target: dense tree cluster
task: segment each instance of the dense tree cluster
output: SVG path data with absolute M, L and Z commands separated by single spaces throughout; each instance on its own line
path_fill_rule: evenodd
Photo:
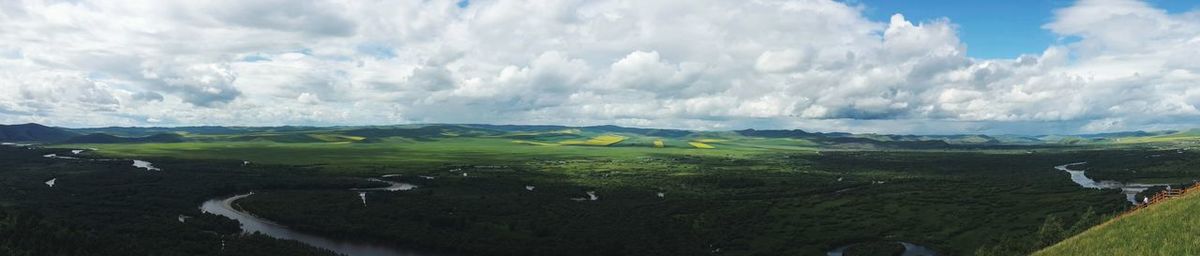
M 419 185 L 414 191 L 368 191 L 365 204 L 351 188 L 378 185 L 305 166 L 245 165 L 240 161 L 214 160 L 146 159 L 164 171 L 135 169 L 128 160 L 100 160 L 86 154 L 79 159 L 45 158 L 43 154 L 71 154 L 60 149 L 0 147 L 0 255 L 329 255 L 333 253 L 299 243 L 240 233 L 237 223 L 221 216 L 201 213 L 196 207 L 208 199 L 253 191 L 257 194 L 238 201 L 244 209 L 292 228 L 329 237 L 450 254 L 491 255 L 696 255 L 717 253 L 731 255 L 814 255 L 846 244 L 898 241 L 920 244 L 948 254 L 1022 255 L 1078 233 L 1126 206 L 1119 194 L 1109 190 L 1082 190 L 1052 166 L 1069 162 L 1126 159 L 1111 165 L 1173 168 L 1188 161 L 1148 162 L 1159 158 L 1127 157 L 1128 149 L 1036 154 L 997 154 L 986 152 L 891 152 L 833 151 L 816 154 L 767 153 L 739 159 L 711 155 L 663 158 L 664 163 L 595 160 L 480 168 L 458 164 L 444 170 L 413 170 L 391 179 Z M 891 251 L 895 246 L 882 246 L 871 250 Z M 382 165 L 377 173 L 397 171 Z M 44 183 L 56 178 L 54 187 Z
M 155 164 L 167 171 L 151 172 L 130 166 L 130 161 L 115 161 L 56 159 L 41 157 L 50 153 L 68 154 L 64 150 L 0 147 L 0 200 L 0 255 L 299 255 L 329 255 L 333 253 L 295 242 L 278 240 L 260 235 L 242 235 L 237 223 L 224 217 L 200 213 L 197 207 L 205 198 L 241 191 L 298 186 L 313 187 L 351 187 L 357 181 L 275 174 L 280 172 L 272 167 L 257 169 L 235 168 L 233 163 L 217 162 L 156 160 Z M 57 177 L 55 186 L 51 187 L 43 182 Z M 186 222 L 179 222 L 178 215 L 190 216 Z

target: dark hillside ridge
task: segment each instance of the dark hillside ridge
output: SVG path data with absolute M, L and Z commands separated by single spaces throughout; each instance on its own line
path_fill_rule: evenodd
M 818 134 L 816 134 L 807 132 L 799 129 L 789 130 L 764 130 L 748 129 L 744 130 L 735 131 L 739 134 L 743 136 L 755 137 L 776 138 L 799 138 L 812 137 Z
M 595 126 L 581 127 L 580 129 L 591 131 L 611 132 L 618 133 L 627 133 L 638 134 L 648 136 L 668 137 L 675 138 L 687 136 L 693 134 L 693 131 L 680 130 L 664 129 L 642 128 L 633 128 L 610 125 L 604 125 L 600 126 Z
M 67 129 L 80 134 L 84 134 L 103 133 L 127 137 L 142 137 L 165 133 L 182 133 L 204 135 L 230 135 L 269 132 L 289 132 L 304 131 L 327 130 L 332 128 L 297 126 L 261 127 L 236 127 L 214 126 L 191 126 L 187 127 L 115 127 L 87 128 Z
M 508 132 L 547 132 L 574 129 L 591 132 L 629 133 L 650 136 L 677 138 L 694 134 L 694 131 L 674 129 L 642 128 L 626 127 L 611 125 L 589 126 L 579 127 L 555 125 L 500 125 L 478 124 L 465 124 L 461 126 Z
M 45 126 L 33 123 L 28 124 L 8 125 L 0 125 L 0 141 L 11 142 L 55 142 L 64 141 L 79 134 L 58 128 Z
M 461 136 L 465 137 L 495 135 L 503 134 L 504 132 L 500 131 L 457 125 L 430 125 L 414 128 L 368 128 L 344 130 L 339 133 L 346 135 L 366 137 L 368 140 L 389 137 L 402 137 L 416 139 L 429 139 L 441 137 L 450 137 Z
M 101 133 L 94 133 L 92 134 L 84 135 L 71 138 L 62 143 L 75 144 L 94 144 L 117 143 L 169 143 L 182 142 L 184 141 L 183 137 L 177 134 L 169 133 L 158 134 L 144 137 L 122 137 Z
M 734 131 L 740 135 L 751 137 L 778 138 L 787 138 L 806 139 L 825 144 L 856 143 L 885 144 L 907 148 L 929 148 L 952 144 L 996 145 L 1004 143 L 999 139 L 985 135 L 908 135 L 874 134 L 826 133 L 813 133 L 798 129 L 788 130 L 765 130 L 747 129 Z M 1019 137 L 1021 141 L 1037 141 L 1033 138 Z
M 948 148 L 954 146 L 945 141 L 939 140 L 926 140 L 904 141 L 883 141 L 866 138 L 842 137 L 831 137 L 833 138 L 815 139 L 819 143 L 829 145 L 855 144 L 874 145 L 879 147 L 888 148 L 922 149 L 931 149 Z
M 1077 136 L 1090 139 L 1099 138 L 1122 137 L 1131 137 L 1152 136 L 1168 134 L 1177 132 L 1175 131 L 1149 132 L 1143 131 L 1131 131 L 1129 132 L 1100 133 L 1094 134 L 1082 134 Z
M 465 124 L 462 126 L 471 127 L 492 130 L 510 132 L 541 132 L 556 131 L 570 129 L 574 129 L 575 127 L 562 126 L 558 125 L 502 125 L 480 124 Z

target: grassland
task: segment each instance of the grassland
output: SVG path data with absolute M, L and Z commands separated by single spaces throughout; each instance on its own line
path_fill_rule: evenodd
M 298 165 L 328 165 L 341 172 L 353 172 L 390 166 L 416 170 L 437 168 L 445 165 L 464 164 L 488 165 L 493 164 L 510 165 L 519 164 L 538 159 L 637 159 L 645 156 L 662 155 L 723 156 L 748 157 L 752 154 L 768 153 L 767 149 L 744 147 L 732 147 L 719 151 L 706 151 L 680 147 L 655 148 L 651 147 L 546 147 L 555 144 L 531 141 L 515 142 L 506 138 L 485 138 L 460 137 L 439 139 L 435 142 L 421 142 L 401 141 L 370 143 L 281 143 L 254 141 L 242 142 L 205 142 L 118 144 L 78 144 L 61 146 L 69 148 L 97 148 L 102 155 L 126 158 L 149 157 L 165 157 L 185 159 L 205 159 L 244 160 L 259 163 Z M 810 148 L 801 150 L 805 152 L 816 151 Z M 611 143 L 612 138 L 603 143 Z
M 513 143 L 525 145 L 538 146 L 558 146 L 561 144 L 548 143 L 532 141 L 516 140 L 514 140 Z
M 1167 143 L 1185 141 L 1196 141 L 1200 140 L 1200 130 L 1191 130 L 1174 133 L 1171 133 L 1149 136 L 1126 137 L 1113 139 L 1114 143 L 1125 144 L 1133 144 L 1156 143 Z
M 325 142 L 359 142 L 364 141 L 367 137 L 357 136 L 353 136 L 334 134 L 307 134 L 311 137 Z
M 594 146 L 610 146 L 624 141 L 627 137 L 616 135 L 606 135 L 608 134 L 594 137 L 585 141 L 569 140 L 560 142 L 560 144 L 565 145 Z
M 713 146 L 702 142 L 698 142 L 694 141 L 693 142 L 689 142 L 690 145 L 696 148 L 703 149 L 712 149 L 717 148 Z
M 1073 237 L 1038 252 L 1033 255 L 1200 255 L 1200 236 L 1196 236 L 1196 230 L 1200 230 L 1200 218 L 1195 217 L 1200 210 L 1200 194 L 1193 193 L 1180 198 L 1157 204 L 1127 216 L 1104 223 Z

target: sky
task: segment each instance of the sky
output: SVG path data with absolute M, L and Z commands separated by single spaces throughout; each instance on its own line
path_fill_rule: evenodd
M 286 1 L 0 0 L 0 123 L 39 123 L 67 127 L 232 125 L 242 126 L 452 123 L 599 125 L 716 130 L 755 128 L 906 134 L 1051 134 L 1200 128 L 1200 29 L 1200 12 L 1191 1 L 1081 0 L 950 1 L 826 0 L 666 0 L 660 1 L 592 0 L 348 1 L 340 0 Z
M 913 1 L 880 0 L 866 0 L 862 1 L 842 1 L 851 4 L 860 4 L 864 6 L 864 15 L 871 20 L 888 20 L 891 15 L 901 12 L 908 20 L 925 21 L 946 18 L 957 26 L 956 30 L 959 38 L 968 47 L 967 56 L 987 59 L 1000 58 L 1015 58 L 1021 55 L 1041 52 L 1048 46 L 1059 42 L 1060 38 L 1052 32 L 1042 28 L 1042 25 L 1052 21 L 1055 9 L 1068 7 L 1075 1 L 1067 0 L 1030 0 L 984 1 L 925 0 Z
M 1076 2 L 1072 0 L 1023 0 L 989 1 L 921 0 L 853 0 L 855 1 L 841 1 L 852 5 L 857 4 L 865 7 L 864 16 L 874 20 L 887 20 L 892 14 L 901 13 L 911 20 L 930 20 L 946 18 L 958 26 L 957 30 L 960 40 L 969 47 L 968 56 L 979 58 L 1014 58 L 1024 54 L 1040 52 L 1052 44 L 1067 42 L 1075 39 L 1056 34 L 1041 27 L 1054 20 L 1054 10 L 1069 7 Z M 1172 13 L 1186 12 L 1200 7 L 1200 3 L 1190 0 L 1156 0 L 1145 2 L 1153 7 Z

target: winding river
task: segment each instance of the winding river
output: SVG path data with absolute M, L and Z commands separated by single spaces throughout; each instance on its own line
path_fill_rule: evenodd
M 1072 181 L 1084 188 L 1101 189 L 1120 189 L 1130 203 L 1135 205 L 1139 203 L 1136 197 L 1137 194 L 1155 186 L 1165 186 L 1169 184 L 1124 183 L 1115 181 L 1096 181 L 1086 176 L 1085 170 L 1070 169 L 1071 166 L 1087 164 L 1084 162 L 1077 162 L 1073 163 L 1055 166 L 1055 169 L 1064 171 L 1069 173 Z
M 287 227 L 256 216 L 240 209 L 236 206 L 236 201 L 253 195 L 252 191 L 246 194 L 217 198 L 203 202 L 199 208 L 202 212 L 215 214 L 229 218 L 238 222 L 243 233 L 258 233 L 278 239 L 294 240 L 312 246 L 329 250 L 340 254 L 354 256 L 416 256 L 437 255 L 432 253 L 409 250 L 376 244 L 340 240 L 328 238 L 313 234 L 292 230 Z M 386 187 L 351 189 L 358 192 L 365 205 L 367 193 L 373 191 L 401 191 L 414 189 L 418 187 L 412 184 L 389 181 L 371 177 L 370 181 L 388 183 Z M 132 160 L 132 166 L 150 171 L 162 171 L 149 162 L 141 160 Z M 42 157 L 61 159 L 81 159 L 75 157 L 63 156 L 56 154 L 47 154 Z M 57 177 L 44 182 L 47 186 L 52 187 L 56 185 Z M 94 161 L 119 161 L 115 159 L 88 159 Z M 186 222 L 187 216 L 180 215 L 178 218 L 180 222 Z M 77 155 L 85 150 L 72 150 L 71 153 Z
M 240 223 L 241 228 L 244 233 L 260 233 L 278 239 L 294 240 L 308 245 L 333 251 L 340 254 L 355 256 L 421 256 L 434 254 L 402 249 L 381 245 L 332 239 L 313 234 L 292 230 L 287 227 L 253 215 L 240 209 L 236 204 L 237 200 L 251 196 L 253 192 L 230 197 L 218 198 L 204 202 L 200 207 L 200 211 L 223 216 L 234 220 Z
M 253 195 L 253 191 L 250 193 L 213 199 L 202 203 L 200 207 L 200 211 L 227 217 L 240 223 L 241 228 L 244 233 L 260 233 L 278 239 L 294 240 L 308 245 L 333 251 L 341 254 L 353 256 L 413 256 L 436 255 L 431 253 L 403 249 L 376 244 L 348 241 L 328 238 L 313 234 L 290 229 L 284 226 L 256 216 L 238 208 L 236 201 Z M 365 206 L 367 191 L 399 191 L 415 189 L 416 185 L 371 178 L 370 181 L 388 183 L 388 187 L 368 188 L 356 188 L 350 190 L 357 191 Z

